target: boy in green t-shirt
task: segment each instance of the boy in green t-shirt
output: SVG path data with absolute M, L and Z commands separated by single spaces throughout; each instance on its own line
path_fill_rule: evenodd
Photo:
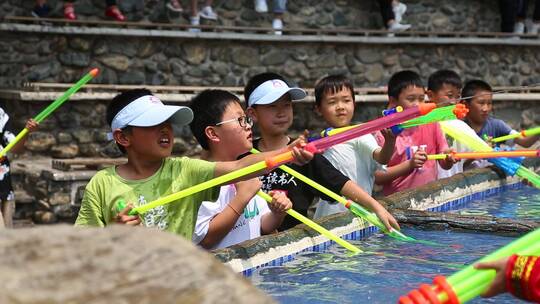
M 139 217 L 127 215 L 134 206 L 143 205 L 162 197 L 263 160 L 284 151 L 276 151 L 264 154 L 252 155 L 237 161 L 213 163 L 185 157 L 171 158 L 174 137 L 172 125 L 181 126 L 189 124 L 193 118 L 193 112 L 187 107 L 165 105 L 147 89 L 135 89 L 123 93 L 115 97 L 107 108 L 107 121 L 111 125 L 112 137 L 123 152 L 127 153 L 128 163 L 102 170 L 94 176 L 86 187 L 80 211 L 75 225 L 103 227 L 113 222 L 131 225 L 138 225 L 142 222 L 145 226 L 176 233 L 191 239 L 201 201 L 215 200 L 218 189 L 210 189 L 153 209 Z M 297 162 L 305 163 L 313 157 L 311 153 L 293 147 L 292 152 Z M 117 215 L 116 204 L 121 199 L 130 204 Z

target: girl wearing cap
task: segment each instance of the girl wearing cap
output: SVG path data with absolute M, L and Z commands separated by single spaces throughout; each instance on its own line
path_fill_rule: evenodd
M 252 164 L 277 154 L 277 152 L 252 156 L 236 161 L 215 163 L 184 157 L 171 157 L 174 137 L 172 125 L 180 127 L 189 124 L 193 118 L 193 112 L 187 107 L 165 105 L 149 91 L 144 89 L 136 89 L 122 93 L 113 99 L 107 109 L 107 120 L 111 127 L 111 138 L 115 140 L 120 150 L 127 154 L 128 163 L 99 171 L 91 180 L 86 187 L 80 211 L 75 225 L 103 227 L 115 222 L 131 225 L 143 224 L 148 227 L 153 227 L 175 233 L 191 239 L 199 207 L 202 201 L 213 200 L 217 197 L 218 189 L 210 189 L 178 200 L 166 205 L 154 208 L 140 217 L 127 215 L 134 206 L 143 205 L 162 197 Z M 305 163 L 314 156 L 306 151 L 295 149 L 293 153 L 298 163 Z M 116 208 L 119 200 L 128 201 L 128 206 L 118 214 Z
M 293 118 L 292 100 L 298 100 L 306 97 L 306 93 L 302 89 L 288 86 L 283 77 L 274 73 L 264 73 L 252 77 L 248 82 L 244 90 L 244 95 L 248 105 L 247 111 L 259 128 L 262 137 L 255 140 L 253 144 L 255 148 L 261 151 L 270 151 L 284 148 L 294 142 L 287 134 L 289 128 L 292 124 Z M 315 155 L 312 162 L 305 166 L 290 165 L 293 169 L 320 183 L 334 192 L 339 193 L 361 204 L 375 212 L 388 229 L 399 229 L 399 225 L 390 213 L 356 184 L 334 167 L 327 159 L 320 155 Z M 270 191 L 283 191 L 292 201 L 294 210 L 307 216 L 307 212 L 314 200 L 319 194 L 316 190 L 293 177 L 279 168 L 262 176 L 263 190 Z M 279 230 L 288 229 L 300 223 L 287 215 Z

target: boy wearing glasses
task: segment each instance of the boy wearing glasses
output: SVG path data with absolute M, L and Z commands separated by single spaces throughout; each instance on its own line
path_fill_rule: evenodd
M 257 177 L 242 182 L 221 186 L 218 201 L 204 201 L 199 209 L 193 238 L 193 242 L 207 249 L 215 249 L 227 247 L 241 242 L 274 232 L 282 222 L 285 216 L 285 210 L 291 209 L 292 203 L 282 192 L 271 192 L 274 201 L 269 205 L 261 198 L 255 195 L 261 189 L 261 182 Z M 194 119 L 190 125 L 192 132 L 202 148 L 208 152 L 208 160 L 217 162 L 224 161 L 233 161 L 250 151 L 252 147 L 252 120 L 246 116 L 238 98 L 229 92 L 221 90 L 206 90 L 197 95 L 192 101 L 190 107 L 194 113 Z
M 280 152 L 273 152 L 263 155 L 255 155 L 232 161 L 211 162 L 183 157 L 171 157 L 174 137 L 172 125 L 183 126 L 189 124 L 193 118 L 193 111 L 187 107 L 165 105 L 149 91 L 144 89 L 135 89 L 119 94 L 109 104 L 107 110 L 107 120 L 111 127 L 112 137 L 123 152 L 127 154 L 128 163 L 99 171 L 91 180 L 86 187 L 80 211 L 75 226 L 86 226 L 103 227 L 116 222 L 129 225 L 143 225 L 178 234 L 191 240 L 200 203 L 217 198 L 217 188 L 209 189 L 152 209 L 139 217 L 129 215 L 129 211 L 135 206 L 143 205 L 165 196 L 263 160 Z M 313 155 L 295 148 L 292 153 L 299 164 L 309 161 Z M 128 206 L 118 214 L 116 208 L 119 200 L 127 202 Z

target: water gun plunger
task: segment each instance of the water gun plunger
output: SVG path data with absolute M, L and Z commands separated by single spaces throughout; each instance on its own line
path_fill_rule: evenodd
M 147 204 L 136 207 L 131 210 L 130 215 L 142 214 L 158 206 L 164 205 L 207 189 L 224 184 L 250 174 L 266 169 L 273 169 L 283 164 L 294 161 L 293 153 L 289 151 L 249 166 L 212 179 L 202 183 L 158 199 Z M 320 153 L 332 146 L 372 132 L 387 128 L 418 116 L 427 114 L 437 106 L 432 103 L 425 103 L 408 109 L 396 114 L 379 118 L 366 123 L 334 136 L 319 139 L 306 145 L 304 149 L 312 153 Z
M 468 110 L 464 104 L 460 104 L 448 106 L 434 109 L 430 112 L 422 116 L 411 119 L 398 125 L 395 125 L 390 128 L 395 135 L 400 134 L 404 129 L 426 124 L 447 120 L 462 119 L 468 114 Z M 354 128 L 360 125 L 354 125 L 340 128 L 327 128 L 321 132 L 320 137 L 328 137 Z M 386 110 L 383 111 L 383 115 L 386 116 L 402 112 L 403 108 L 399 106 L 398 107 Z M 310 140 L 315 140 L 316 138 Z

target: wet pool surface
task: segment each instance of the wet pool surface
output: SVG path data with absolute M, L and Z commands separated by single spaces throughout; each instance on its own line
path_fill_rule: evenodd
M 449 211 L 453 213 L 475 215 L 490 215 L 503 218 L 510 218 L 540 221 L 540 190 L 532 187 L 523 187 L 522 189 L 506 191 L 498 195 L 482 200 L 473 201 L 459 210 Z
M 513 238 L 485 234 L 449 232 L 445 231 L 428 231 L 406 228 L 402 232 L 418 239 L 436 241 L 440 246 L 431 246 L 400 242 L 379 234 L 360 241 L 350 241 L 365 251 L 380 252 L 384 254 L 365 254 L 350 256 L 346 250 L 335 244 L 326 251 L 300 254 L 292 261 L 282 266 L 265 268 L 257 271 L 249 278 L 257 286 L 281 303 L 396 303 L 398 298 L 423 283 L 430 283 L 435 275 L 450 275 L 457 271 L 456 267 L 469 264 L 513 240 Z M 504 295 L 489 299 L 477 298 L 468 303 L 523 303 L 508 295 Z

